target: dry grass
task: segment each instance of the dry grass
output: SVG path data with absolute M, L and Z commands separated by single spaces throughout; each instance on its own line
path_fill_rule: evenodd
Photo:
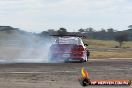
M 98 59 L 102 58 L 100 59 L 115 58 L 132 58 L 132 50 L 126 50 L 129 48 L 132 48 L 132 41 L 124 42 L 122 47 L 124 48 L 120 49 L 116 48 L 114 50 L 110 51 L 110 48 L 114 48 L 114 47 L 119 45 L 118 42 L 111 40 L 97 40 L 85 39 L 84 42 L 85 43 L 89 45 L 88 48 L 93 49 L 95 50 L 91 50 L 91 54 L 90 58 Z M 107 50 L 102 50 L 105 48 Z M 125 49 L 126 47 L 127 49 Z
M 86 43 L 90 46 L 87 47 L 92 48 L 114 48 L 115 46 L 119 46 L 119 43 L 113 40 L 96 40 L 88 39 L 84 39 L 84 43 Z M 129 42 L 124 42 L 122 47 L 127 48 L 132 48 L 132 41 L 127 41 Z
M 114 58 L 132 58 L 132 51 L 124 51 L 126 52 L 120 51 L 121 52 L 117 51 L 91 51 L 91 54 L 90 58 L 95 59 L 101 59 Z

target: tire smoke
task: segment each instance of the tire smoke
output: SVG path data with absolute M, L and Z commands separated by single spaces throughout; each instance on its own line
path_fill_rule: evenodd
M 12 31 L 0 31 L 0 60 L 1 63 L 47 63 L 48 61 L 48 55 L 49 49 L 51 45 L 53 42 L 53 38 L 49 36 L 44 36 L 46 35 L 41 36 L 38 34 L 31 33 L 25 32 L 18 30 L 14 30 Z

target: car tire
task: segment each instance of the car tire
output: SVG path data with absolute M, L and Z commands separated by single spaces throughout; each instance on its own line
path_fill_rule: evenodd
M 88 60 L 87 51 L 84 58 L 84 62 L 87 62 Z
M 90 53 L 87 49 L 87 61 L 88 61 L 90 54 Z
M 85 60 L 80 60 L 80 63 L 83 63 L 84 61 Z

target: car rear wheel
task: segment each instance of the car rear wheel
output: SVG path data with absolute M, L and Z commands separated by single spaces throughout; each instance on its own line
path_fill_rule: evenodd
M 80 60 L 80 63 L 86 62 L 84 60 Z

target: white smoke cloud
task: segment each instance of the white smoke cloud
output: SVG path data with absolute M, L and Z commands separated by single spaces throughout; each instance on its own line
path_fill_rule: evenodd
M 47 63 L 48 61 L 48 57 L 49 49 L 52 43 L 51 37 L 49 36 L 43 35 L 43 37 L 40 37 L 40 35 L 38 35 L 30 33 L 24 32 L 24 33 L 20 31 L 16 32 L 18 31 L 11 31 L 11 32 L 5 29 L 5 31 L 0 31 L 0 50 L 1 48 L 0 55 L 0 63 L 3 62 L 7 63 L 8 62 L 14 62 L 12 63 L 18 62 L 23 63 L 23 62 L 27 63 L 31 62 L 30 63 L 38 62 L 36 63 Z

